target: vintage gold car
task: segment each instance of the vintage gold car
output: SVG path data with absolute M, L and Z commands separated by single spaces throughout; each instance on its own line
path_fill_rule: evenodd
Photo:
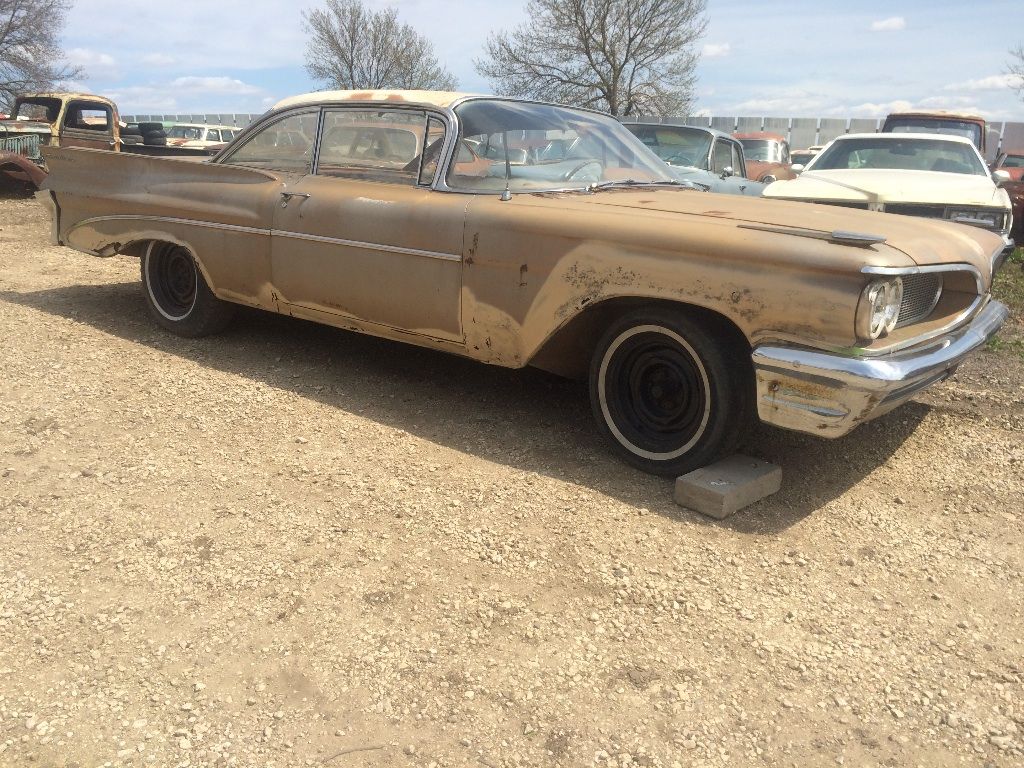
M 507 367 L 535 366 L 569 376 L 588 377 L 598 428 L 622 458 L 647 471 L 677 475 L 731 452 L 757 417 L 772 425 L 837 437 L 947 376 L 1000 327 L 1008 311 L 989 296 L 992 278 L 1002 253 L 1002 239 L 979 228 L 843 208 L 708 194 L 672 180 L 661 161 L 614 119 L 600 113 L 526 101 L 435 92 L 319 92 L 283 100 L 208 163 L 64 148 L 45 149 L 51 173 L 41 197 L 52 213 L 54 241 L 97 256 L 138 256 L 144 293 L 155 321 L 174 333 L 195 337 L 223 329 L 237 303 L 442 350 Z M 309 143 L 279 140 L 284 136 L 308 137 Z M 559 146 L 564 152 L 532 151 Z

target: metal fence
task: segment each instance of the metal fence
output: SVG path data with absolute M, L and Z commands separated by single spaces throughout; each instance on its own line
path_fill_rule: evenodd
M 766 131 L 781 134 L 787 138 L 791 147 L 797 149 L 824 144 L 836 137 L 848 133 L 867 133 L 879 131 L 884 119 L 847 118 L 797 118 L 724 116 L 718 117 L 690 116 L 686 117 L 650 118 L 628 118 L 624 122 L 656 122 L 668 124 L 711 127 L 728 133 Z M 988 160 L 992 160 L 1001 149 L 1024 149 L 1024 122 L 989 122 L 986 144 Z
M 711 127 L 729 133 L 763 131 L 775 132 L 786 136 L 792 148 L 797 149 L 824 144 L 839 135 L 847 133 L 876 132 L 881 126 L 883 119 L 845 118 L 720 116 L 722 117 L 692 116 L 659 118 L 629 118 L 626 122 L 654 122 Z M 252 113 L 208 114 L 155 114 L 129 115 L 121 118 L 128 122 L 193 123 L 227 125 L 242 128 L 248 125 L 260 115 Z M 1001 148 L 1024 149 L 1024 122 L 989 122 L 988 127 L 987 148 L 990 161 Z

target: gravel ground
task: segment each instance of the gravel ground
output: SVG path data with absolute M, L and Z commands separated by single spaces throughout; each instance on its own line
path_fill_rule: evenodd
M 612 459 L 595 437 L 583 388 L 535 371 L 510 371 L 266 314 L 246 312 L 224 336 L 191 342 L 162 332 L 146 317 L 135 259 L 98 259 L 47 244 L 45 214 L 32 199 L 0 196 L 0 514 L 0 766 L 689 766 L 694 765 L 1019 766 L 1024 758 L 1024 651 L 1022 644 L 1024 362 L 1011 355 L 983 353 L 933 392 L 835 442 L 764 427 L 745 450 L 783 466 L 782 491 L 718 524 L 673 505 L 670 482 L 639 474 Z

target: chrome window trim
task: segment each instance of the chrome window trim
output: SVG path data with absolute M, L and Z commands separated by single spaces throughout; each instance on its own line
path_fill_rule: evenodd
M 226 165 L 258 171 L 308 175 L 313 167 L 312 163 L 316 158 L 322 124 L 322 108 L 314 105 L 305 105 L 277 113 L 269 114 L 250 125 L 220 153 L 209 160 L 210 164 Z M 248 143 L 265 128 L 269 127 L 293 116 L 308 113 L 318 113 L 316 134 L 313 138 L 313 152 L 311 158 L 311 165 L 303 171 L 293 169 L 263 168 L 234 164 L 230 162 L 231 157 Z

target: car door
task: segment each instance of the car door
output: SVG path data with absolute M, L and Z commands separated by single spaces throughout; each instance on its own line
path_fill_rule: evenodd
M 85 100 L 72 100 L 66 104 L 59 129 L 61 147 L 79 147 L 111 150 L 116 147 L 113 129 L 113 110 L 108 104 Z
M 271 237 L 273 281 L 281 302 L 295 309 L 292 313 L 336 323 L 343 317 L 442 340 L 461 341 L 462 260 L 466 197 L 430 190 L 445 132 L 445 123 L 422 110 L 347 108 L 324 109 L 315 169 L 283 190 Z

